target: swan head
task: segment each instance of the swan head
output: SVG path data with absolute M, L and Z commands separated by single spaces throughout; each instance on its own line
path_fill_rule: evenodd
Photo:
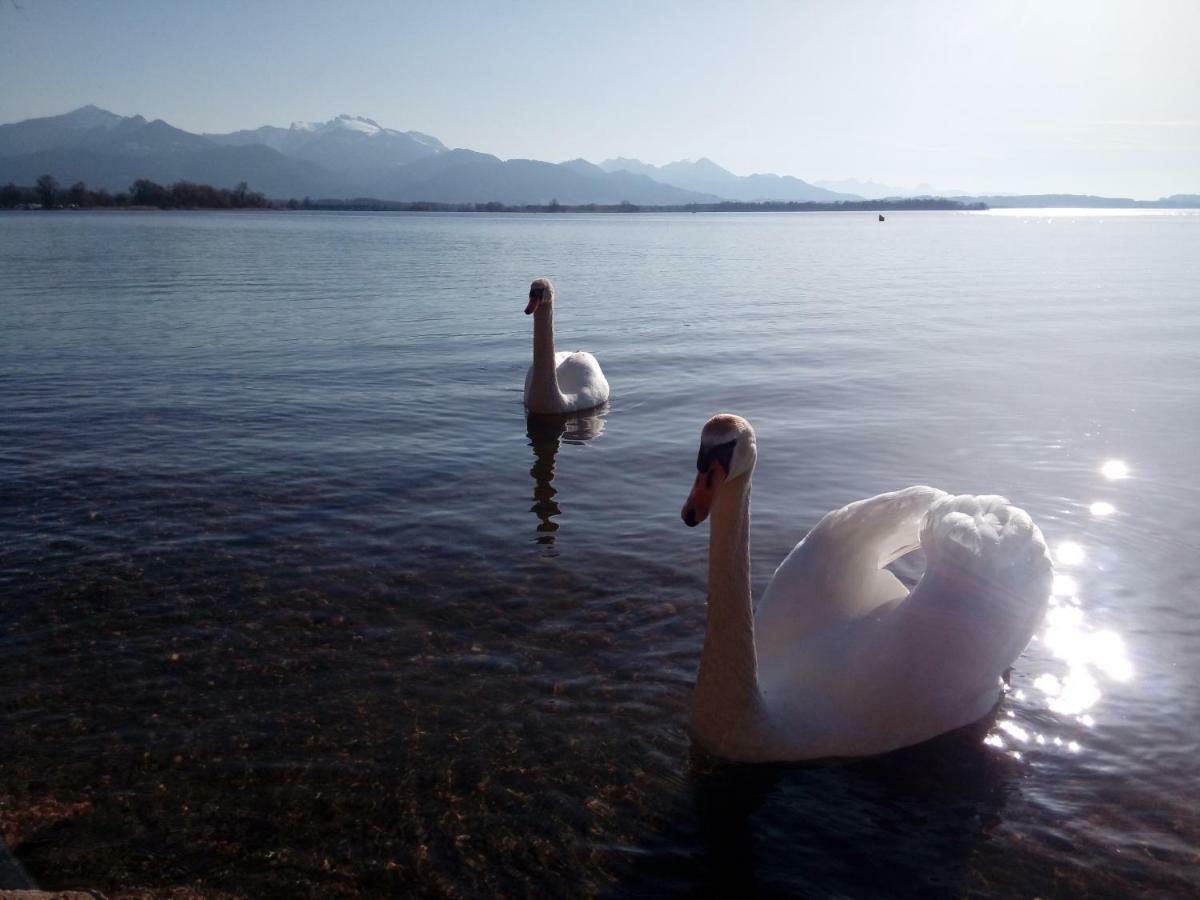
M 548 278 L 541 277 L 534 280 L 530 286 L 528 303 L 525 309 L 525 315 L 531 315 L 541 304 L 552 304 L 556 292 L 552 283 Z
M 719 414 L 710 419 L 702 429 L 700 447 L 697 459 L 697 476 L 681 512 L 682 519 L 690 528 L 706 520 L 717 493 L 726 481 L 752 474 L 757 456 L 755 430 L 745 418 L 730 414 Z

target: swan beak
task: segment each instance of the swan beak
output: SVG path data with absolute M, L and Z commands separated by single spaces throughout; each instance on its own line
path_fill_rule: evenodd
M 531 296 L 525 309 L 525 314 L 529 315 L 533 313 L 537 307 L 540 301 L 540 297 L 538 298 Z
M 726 478 L 726 473 L 720 463 L 713 461 L 705 471 L 698 473 L 681 513 L 683 521 L 690 527 L 700 524 L 708 517 L 716 493 Z

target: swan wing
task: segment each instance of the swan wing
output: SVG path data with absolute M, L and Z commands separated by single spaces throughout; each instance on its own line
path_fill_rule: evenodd
M 914 486 L 857 501 L 827 514 L 789 554 L 775 572 L 754 613 L 756 637 L 761 658 L 788 653 L 806 635 L 835 623 L 863 616 L 882 605 L 903 599 L 909 591 L 884 567 L 903 554 L 918 547 L 921 524 L 929 508 L 947 494 L 929 486 Z
M 610 391 L 608 383 L 595 357 L 590 353 L 583 351 L 556 354 L 557 377 L 560 389 L 568 401 L 568 411 L 580 410 L 594 407 L 608 401 Z

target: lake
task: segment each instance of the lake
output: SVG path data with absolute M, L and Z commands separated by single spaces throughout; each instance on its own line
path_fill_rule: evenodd
M 10 213 L 0 224 L 0 829 L 40 885 L 143 897 L 186 886 L 205 897 L 512 896 L 1177 896 L 1200 891 L 1200 690 L 1200 494 L 1194 469 L 1200 456 L 1200 215 L 1160 211 L 1009 211 L 990 213 L 792 214 L 507 215 L 236 213 Z M 746 415 L 759 432 L 752 542 L 756 596 L 786 553 L 830 507 L 912 483 L 1008 496 L 1038 521 L 1058 561 L 1055 594 L 1045 625 L 1014 667 L 1009 694 L 985 723 L 912 749 L 850 765 L 724 766 L 692 750 L 685 728 L 703 631 L 708 534 L 679 521 L 704 420 L 719 410 Z M 561 424 L 526 423 L 520 391 L 532 348 L 527 286 L 539 274 L 555 280 L 558 348 L 594 351 L 613 388 L 608 409 Z

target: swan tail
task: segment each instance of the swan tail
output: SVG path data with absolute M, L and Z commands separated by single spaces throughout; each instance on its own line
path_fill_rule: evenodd
M 1002 673 L 1024 649 L 1040 622 L 1048 603 L 1053 575 L 1051 559 L 1042 534 L 1029 515 L 1000 496 L 944 496 L 931 505 L 921 526 L 920 543 L 926 557 L 926 569 L 907 604 L 922 617 L 937 616 L 946 626 L 954 628 L 958 635 L 953 644 L 972 665 Z

